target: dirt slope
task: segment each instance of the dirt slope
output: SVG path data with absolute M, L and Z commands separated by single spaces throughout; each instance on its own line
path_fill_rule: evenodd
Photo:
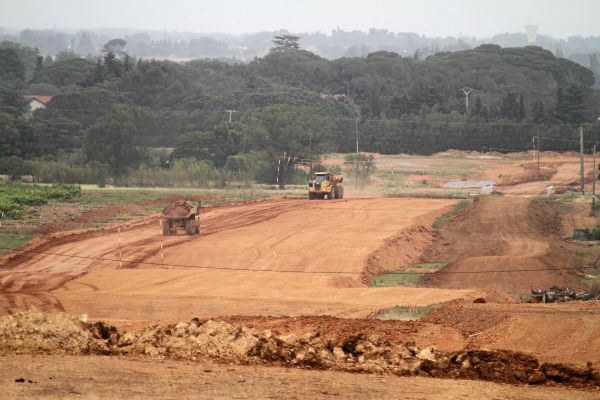
M 500 174 L 496 179 L 499 185 L 498 190 L 504 194 L 515 195 L 534 195 L 545 194 L 547 185 L 554 185 L 556 192 L 564 192 L 567 188 L 574 187 L 578 188 L 580 184 L 580 165 L 579 158 L 575 157 L 560 157 L 555 159 L 542 155 L 544 161 L 540 163 L 540 172 L 542 178 L 537 177 L 537 163 L 524 163 L 518 165 L 519 169 L 514 168 L 516 165 L 509 169 L 512 175 L 507 175 L 505 169 L 493 170 Z M 593 163 L 588 157 L 585 162 L 584 171 L 586 182 L 588 188 L 592 178 Z
M 465 347 L 521 351 L 532 355 L 545 362 L 565 362 L 581 365 L 591 362 L 600 365 L 600 305 L 596 302 L 575 302 L 559 304 L 530 304 L 526 303 L 516 304 L 476 304 L 464 302 L 451 302 L 433 310 L 419 322 L 443 326 L 447 330 L 453 329 L 458 331 L 464 339 Z
M 428 258 L 432 260 L 442 260 L 451 262 L 445 269 L 437 273 L 426 275 L 425 280 L 427 285 L 446 288 L 489 288 L 512 292 L 529 292 L 531 288 L 542 287 L 549 287 L 556 284 L 571 287 L 580 287 L 580 281 L 569 271 L 562 271 L 558 268 L 577 268 L 577 261 L 571 251 L 567 250 L 560 240 L 560 219 L 554 210 L 542 202 L 533 202 L 527 198 L 499 196 L 485 199 L 474 204 L 472 208 L 446 225 L 441 232 L 441 237 L 429 252 Z

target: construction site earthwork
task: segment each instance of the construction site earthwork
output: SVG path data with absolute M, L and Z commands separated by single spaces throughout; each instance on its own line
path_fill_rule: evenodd
M 0 262 L 0 398 L 275 398 L 530 399 L 600 399 L 600 249 L 593 233 L 597 223 L 594 195 L 597 168 L 591 154 L 541 152 L 505 153 L 448 151 L 430 156 L 375 155 L 375 174 L 360 186 L 349 176 L 332 178 L 331 191 L 310 194 L 305 186 L 234 201 L 218 190 L 199 194 L 173 194 L 152 200 L 136 200 L 84 209 L 58 202 L 26 211 L 39 216 L 54 212 L 52 219 L 39 222 L 27 244 L 4 249 Z M 343 163 L 343 155 L 331 154 L 321 161 L 326 169 Z M 20 226 L 4 222 L 0 232 Z M 327 184 L 315 181 L 321 191 Z

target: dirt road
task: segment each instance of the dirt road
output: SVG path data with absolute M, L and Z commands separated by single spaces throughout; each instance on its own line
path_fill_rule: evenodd
M 548 185 L 552 185 L 557 192 L 563 192 L 569 188 L 580 188 L 580 166 L 579 159 L 574 157 L 562 157 L 557 159 L 549 159 L 545 158 L 545 161 L 540 163 L 540 170 L 541 178 L 537 178 L 537 164 L 529 162 L 519 163 L 515 163 L 511 165 L 504 165 L 491 169 L 488 173 L 491 179 L 495 179 L 498 184 L 498 190 L 504 194 L 511 195 L 528 196 L 545 194 Z M 590 159 L 586 159 L 584 166 L 584 171 L 586 182 L 586 188 L 590 190 L 592 177 L 593 163 Z
M 559 237 L 561 225 L 559 216 L 551 207 L 541 202 L 532 202 L 530 198 L 508 197 L 496 197 L 482 200 L 443 228 L 441 237 L 430 251 L 428 257 L 432 260 L 443 260 L 450 263 L 443 271 L 425 276 L 425 280 L 428 285 L 446 288 L 476 288 L 486 287 L 511 292 L 528 292 L 534 287 L 549 287 L 556 284 L 571 287 L 580 287 L 581 283 L 574 274 L 575 271 L 561 270 L 561 268 L 577 268 L 578 264 L 573 251 L 568 250 Z
M 197 362 L 139 359 L 93 356 L 11 356 L 0 358 L 0 391 L 5 399 L 24 398 L 68 399 L 73 398 L 126 399 L 136 398 L 153 399 L 283 399 L 328 399 L 332 398 L 355 399 L 405 399 L 409 400 L 426 399 L 459 400 L 468 399 L 496 399 L 517 400 L 524 399 L 539 400 L 551 398 L 564 399 L 597 399 L 598 393 L 594 392 L 560 388 L 517 386 L 476 381 L 370 375 L 273 367 L 223 365 L 205 361 Z M 22 384 L 14 381 L 20 378 L 25 379 Z
M 13 310 L 31 305 L 62 309 L 75 314 L 88 313 L 92 318 L 137 320 L 184 319 L 234 314 L 257 315 L 289 315 L 316 314 L 363 317 L 379 309 L 400 304 L 428 305 L 463 296 L 465 292 L 441 289 L 395 288 L 336 288 L 335 279 L 359 280 L 367 255 L 390 237 L 419 222 L 430 224 L 433 217 L 454 203 L 446 200 L 386 199 L 359 199 L 346 201 L 310 202 L 303 199 L 275 201 L 216 209 L 202 215 L 202 235 L 195 237 L 170 237 L 165 240 L 161 267 L 160 245 L 163 239 L 157 223 L 120 232 L 120 248 L 118 232 L 106 232 L 66 243 L 45 246 L 44 253 L 75 255 L 81 259 L 45 254 L 33 254 L 12 264 L 2 275 L 4 311 Z M 118 261 L 101 261 L 93 258 L 119 259 L 119 250 L 124 260 L 144 260 L 155 265 L 124 263 L 120 270 Z

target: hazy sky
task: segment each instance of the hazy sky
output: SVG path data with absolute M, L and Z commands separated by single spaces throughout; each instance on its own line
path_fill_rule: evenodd
M 344 30 L 367 30 L 372 27 L 398 32 L 414 32 L 431 36 L 454 36 L 461 35 L 482 37 L 505 32 L 520 32 L 527 23 L 540 25 L 539 32 L 557 37 L 600 35 L 600 0 L 354 0 L 183 0 L 0 0 L 0 26 L 12 28 L 67 28 L 78 29 L 112 27 L 125 27 L 141 29 L 239 33 L 278 29 L 283 28 L 295 32 L 330 31 L 338 27 Z

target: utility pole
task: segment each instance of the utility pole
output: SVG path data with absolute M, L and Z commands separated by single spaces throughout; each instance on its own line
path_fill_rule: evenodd
M 279 158 L 278 162 L 278 166 L 276 180 L 277 188 L 280 189 L 281 187 L 280 181 L 281 173 L 281 158 Z
M 229 115 L 229 122 L 231 125 L 232 121 L 232 114 L 238 112 L 235 110 L 225 110 Z
M 313 161 L 312 152 L 313 154 L 312 145 L 312 131 L 310 128 L 308 133 L 309 137 L 309 180 L 313 179 L 312 178 L 313 168 Z
M 595 211 L 595 193 L 596 177 L 597 179 L 596 172 L 596 144 L 594 144 L 593 149 L 593 168 L 592 189 L 592 215 L 594 215 Z
M 359 151 L 359 146 L 358 129 L 358 117 L 355 117 L 355 128 L 356 146 L 356 152 L 358 155 Z
M 582 194 L 585 194 L 584 179 L 584 148 L 583 131 L 583 127 L 579 127 L 580 139 L 580 172 L 581 188 Z
M 469 112 L 469 97 L 470 93 L 475 89 L 473 89 L 469 87 L 464 87 L 460 89 L 463 93 L 465 96 L 466 113 L 468 114 Z
M 540 171 L 540 128 L 538 124 L 537 129 L 537 176 L 538 178 L 541 176 Z

